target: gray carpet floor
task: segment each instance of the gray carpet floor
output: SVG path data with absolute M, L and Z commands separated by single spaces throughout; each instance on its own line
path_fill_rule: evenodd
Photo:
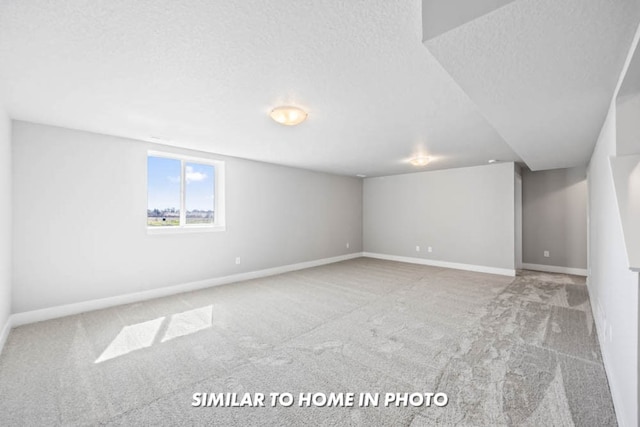
M 18 327 L 12 330 L 0 359 L 0 426 L 29 425 L 339 425 L 608 426 L 616 423 L 583 277 L 525 271 L 516 278 L 361 258 L 354 260 Z M 448 393 L 448 406 L 397 407 L 393 405 L 373 407 L 270 407 L 192 407 L 193 393 L 267 393 L 349 393 Z

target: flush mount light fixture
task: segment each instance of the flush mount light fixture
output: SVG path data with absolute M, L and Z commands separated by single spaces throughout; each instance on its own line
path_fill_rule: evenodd
M 360 178 L 364 178 L 368 175 L 362 174 L 357 174 L 356 177 Z
M 410 163 L 415 166 L 424 166 L 428 164 L 430 162 L 430 158 L 427 156 L 420 155 L 415 157 L 410 160 Z
M 307 117 L 307 113 L 303 110 L 297 107 L 293 106 L 281 106 L 273 109 L 270 113 L 270 117 L 275 121 L 283 125 L 291 126 L 299 124 L 303 122 Z
M 487 163 L 492 164 L 498 162 L 498 160 L 496 159 L 491 159 L 487 161 L 489 162 Z

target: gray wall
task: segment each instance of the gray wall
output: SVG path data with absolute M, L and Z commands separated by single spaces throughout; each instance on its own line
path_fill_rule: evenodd
M 136 292 L 362 251 L 362 181 L 357 179 L 166 147 L 149 143 L 23 122 L 13 122 L 14 275 L 13 312 L 20 312 Z M 148 149 L 174 152 L 195 156 L 226 160 L 226 232 L 218 232 L 148 235 L 146 228 L 146 158 Z M 236 256 L 241 256 L 242 264 L 235 265 Z
M 618 83 L 620 88 L 611 105 L 588 167 L 589 239 L 589 276 L 587 281 L 591 303 L 598 332 L 598 337 L 619 425 L 624 426 L 638 426 L 640 421 L 639 413 L 640 399 L 639 362 L 640 302 L 640 274 L 629 269 L 629 259 L 623 231 L 623 226 L 611 164 L 612 157 L 639 154 L 637 137 L 640 129 L 637 116 L 640 60 L 637 41 L 640 34 L 640 26 L 636 34 L 635 53 L 629 62 L 629 68 L 622 72 Z
M 598 332 L 598 337 L 617 415 L 620 425 L 631 426 L 638 426 L 638 287 L 639 283 L 638 274 L 629 270 L 626 250 L 609 158 L 616 154 L 616 110 L 613 104 L 603 127 L 588 168 L 589 214 L 589 271 L 588 284 L 591 303 Z
M 2 345 L 2 333 L 4 329 L 11 311 L 11 235 L 12 231 L 11 210 L 11 152 L 10 133 L 11 123 L 4 111 L 0 106 L 0 220 L 0 352 Z
M 559 169 L 533 172 L 527 169 L 523 169 L 523 263 L 587 269 L 587 191 L 586 168 Z M 544 257 L 544 250 L 549 251 L 549 257 Z
M 419 258 L 506 269 L 514 269 L 514 163 L 499 164 L 365 179 L 363 192 L 364 206 L 364 251 L 389 255 Z M 432 253 L 427 252 L 428 245 L 434 249 Z M 421 246 L 421 252 L 416 252 L 416 245 Z

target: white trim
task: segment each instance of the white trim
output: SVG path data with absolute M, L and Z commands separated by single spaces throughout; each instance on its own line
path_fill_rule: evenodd
M 366 252 L 363 252 L 363 256 L 373 258 L 395 261 L 417 264 L 455 269 L 493 274 L 515 277 L 516 273 L 515 269 L 508 269 L 485 266 L 450 262 L 428 259 L 408 257 L 383 254 Z
M 157 157 L 176 160 L 180 161 L 180 208 L 179 225 L 175 226 L 155 227 L 149 227 L 147 223 L 148 219 L 147 214 L 145 214 L 145 223 L 148 234 L 168 234 L 202 232 L 222 232 L 226 231 L 225 199 L 225 160 L 198 157 L 194 157 L 170 152 L 151 150 L 147 150 L 147 210 L 148 208 L 148 161 L 149 157 Z M 186 224 L 186 162 L 212 166 L 214 169 L 214 204 L 213 208 L 214 214 L 214 223 L 205 225 L 192 225 Z
M 585 269 L 556 266 L 544 265 L 527 263 L 523 263 L 522 266 L 523 269 L 538 271 L 554 273 L 561 273 L 575 275 L 583 276 L 587 277 L 587 270 Z
M 164 151 L 149 149 L 146 155 L 154 157 L 159 157 L 171 159 L 182 160 L 193 163 L 200 163 L 215 166 L 219 163 L 224 162 L 224 160 L 218 158 L 214 158 L 194 156 L 186 155 L 169 151 Z
M 183 157 L 180 161 L 180 204 L 179 223 L 180 227 L 184 227 L 186 224 L 186 181 L 185 160 Z M 218 181 L 215 178 L 215 165 L 214 168 L 214 198 L 215 196 L 215 181 Z M 214 215 L 215 217 L 215 198 L 213 202 Z M 147 193 L 149 190 L 149 186 L 147 186 Z
M 96 310 L 103 309 L 119 305 L 133 303 L 147 300 L 216 286 L 253 279 L 265 277 L 337 262 L 361 257 L 362 253 L 358 252 L 350 254 L 299 263 L 282 266 L 255 271 L 208 279 L 134 293 L 86 301 L 36 310 L 12 314 L 12 327 L 81 313 Z
M 226 226 L 202 225 L 187 225 L 183 226 L 167 226 L 147 227 L 147 234 L 150 235 L 178 234 L 185 233 L 192 233 L 215 232 L 226 231 Z
M 13 324 L 13 316 L 10 315 L 7 319 L 5 324 L 0 335 L 0 356 L 1 354 L 5 344 L 11 330 L 14 325 Z

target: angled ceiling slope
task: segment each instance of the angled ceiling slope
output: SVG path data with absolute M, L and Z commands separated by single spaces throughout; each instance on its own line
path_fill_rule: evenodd
M 623 81 L 618 92 L 616 100 L 616 156 L 640 155 L 640 127 L 637 125 L 640 118 L 640 43 L 635 48 Z
M 423 37 L 423 41 L 427 41 L 462 25 L 514 1 L 515 0 L 447 0 L 446 2 L 441 0 L 422 0 Z
M 628 96 L 635 96 L 640 95 L 640 44 L 636 46 L 636 47 L 625 76 L 621 86 L 617 95 L 618 100 Z
M 612 98 L 613 92 L 640 17 L 640 0 L 565 0 L 518 0 L 423 43 L 476 104 L 484 116 L 512 148 L 533 171 L 582 165 L 588 162 Z

